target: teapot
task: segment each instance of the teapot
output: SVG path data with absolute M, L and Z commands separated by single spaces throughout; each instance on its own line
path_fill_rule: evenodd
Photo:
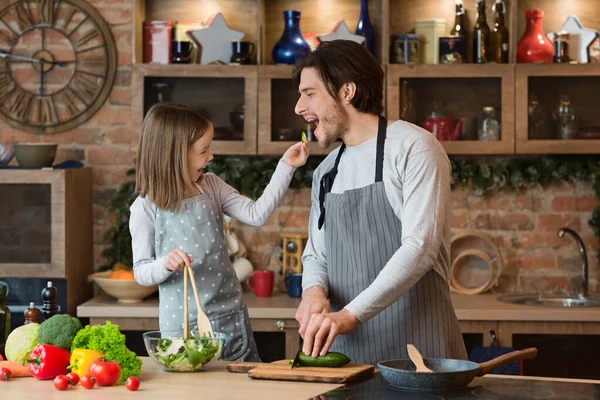
M 458 140 L 460 136 L 463 121 L 460 120 L 455 124 L 454 120 L 437 110 L 437 104 L 434 103 L 432 112 L 424 119 L 423 127 L 429 131 L 439 140 Z

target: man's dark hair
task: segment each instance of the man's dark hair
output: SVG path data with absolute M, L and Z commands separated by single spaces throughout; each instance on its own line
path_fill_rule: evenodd
M 381 114 L 383 110 L 383 87 L 384 73 L 376 58 L 361 45 L 353 41 L 347 40 L 335 40 L 323 43 L 314 51 L 304 58 L 297 61 L 293 72 L 292 81 L 299 86 L 301 73 L 304 68 L 315 68 L 330 95 L 337 101 L 340 88 L 347 83 L 352 82 L 356 83 L 356 92 L 351 104 L 359 111 L 364 113 Z

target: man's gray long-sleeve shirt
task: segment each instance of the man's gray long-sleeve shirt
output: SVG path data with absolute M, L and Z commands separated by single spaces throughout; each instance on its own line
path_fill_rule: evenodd
M 369 287 L 344 307 L 363 323 L 378 314 L 401 297 L 422 277 L 432 268 L 448 282 L 450 266 L 450 221 L 451 213 L 450 192 L 451 166 L 443 147 L 431 133 L 419 127 L 403 121 L 398 121 L 388 126 L 384 154 L 383 179 L 387 197 L 396 215 L 402 222 L 402 244 Z M 313 176 L 312 203 L 309 221 L 309 238 L 302 257 L 303 267 L 303 290 L 318 284 L 328 293 L 327 257 L 323 230 L 318 230 L 319 208 L 319 184 L 321 177 L 333 167 L 338 150 L 333 150 L 320 165 Z M 331 192 L 339 193 L 373 184 L 375 179 L 376 136 L 359 145 L 345 148 Z

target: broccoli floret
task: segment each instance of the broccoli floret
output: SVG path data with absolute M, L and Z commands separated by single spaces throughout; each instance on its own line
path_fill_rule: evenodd
M 78 319 L 67 314 L 56 314 L 40 324 L 38 336 L 38 342 L 41 344 L 50 344 L 70 351 L 73 340 L 76 335 L 83 327 L 81 323 Z

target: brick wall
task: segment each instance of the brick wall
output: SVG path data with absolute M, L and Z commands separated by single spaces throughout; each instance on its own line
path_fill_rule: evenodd
M 519 194 L 501 194 L 486 199 L 456 189 L 453 194 L 453 226 L 455 232 L 466 229 L 477 229 L 489 234 L 497 240 L 505 262 L 505 270 L 498 289 L 505 291 L 567 288 L 569 276 L 577 274 L 579 263 L 578 252 L 572 241 L 558 239 L 555 231 L 560 227 L 566 225 L 581 233 L 588 247 L 593 290 L 597 288 L 599 272 L 595 257 L 599 244 L 587 222 L 597 202 L 589 184 L 576 185 L 563 185 L 527 191 Z M 94 169 L 94 233 L 96 266 L 101 262 L 100 254 L 105 245 L 102 236 L 113 221 L 106 208 L 118 186 L 126 180 L 125 171 L 132 166 L 133 156 L 130 147 L 132 133 L 129 125 L 131 112 L 132 3 L 126 0 L 89 0 L 110 24 L 118 49 L 118 73 L 111 95 L 102 109 L 86 123 L 73 131 L 42 137 L 14 130 L 0 120 L 0 143 L 16 141 L 24 142 L 51 141 L 60 143 L 57 163 L 67 159 L 78 159 Z M 249 248 L 249 258 L 256 267 L 265 268 L 271 260 L 278 258 L 279 234 L 282 230 L 305 231 L 310 207 L 310 190 L 290 190 L 279 208 L 265 227 L 259 229 L 237 224 L 237 233 Z
M 591 213 L 598 203 L 590 184 L 583 183 L 575 185 L 564 184 L 524 191 L 519 193 L 507 192 L 487 197 L 480 196 L 460 189 L 452 190 L 452 230 L 454 234 L 473 229 L 493 237 L 502 255 L 504 268 L 496 290 L 500 292 L 531 291 L 559 291 L 571 289 L 571 279 L 580 273 L 581 259 L 575 242 L 568 237 L 561 239 L 555 234 L 559 228 L 567 226 L 579 233 L 586 245 L 590 267 L 590 290 L 599 291 L 600 270 L 596 258 L 600 245 L 588 223 Z M 281 205 L 263 228 L 257 228 L 238 223 L 234 225 L 237 236 L 249 247 L 249 258 L 255 267 L 262 269 L 277 263 L 280 254 L 279 235 L 282 231 L 306 232 L 310 204 L 310 190 L 289 190 Z
M 115 82 L 110 96 L 102 108 L 88 121 L 74 130 L 68 132 L 44 136 L 31 134 L 11 128 L 4 121 L 0 120 L 0 143 L 17 141 L 22 142 L 57 142 L 59 146 L 56 163 L 69 159 L 79 160 L 92 167 L 94 172 L 94 233 L 96 265 L 99 265 L 100 255 L 103 248 L 102 236 L 111 222 L 106 210 L 106 206 L 119 185 L 126 180 L 125 172 L 132 166 L 133 154 L 130 149 L 131 131 L 129 127 L 131 111 L 132 18 L 133 4 L 127 0 L 88 0 L 103 16 L 110 25 L 118 50 L 118 70 Z M 16 165 L 14 158 L 12 163 Z

